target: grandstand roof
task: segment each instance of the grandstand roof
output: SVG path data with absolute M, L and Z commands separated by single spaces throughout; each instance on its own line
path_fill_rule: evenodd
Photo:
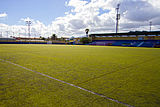
M 160 35 L 160 31 L 150 31 L 152 32 L 144 31 L 129 31 L 131 32 L 123 33 L 104 33 L 96 34 L 92 34 L 88 35 L 91 37 L 98 36 L 128 36 L 135 35 L 139 36 L 144 35 L 148 36 L 149 35 L 153 35 L 157 36 Z

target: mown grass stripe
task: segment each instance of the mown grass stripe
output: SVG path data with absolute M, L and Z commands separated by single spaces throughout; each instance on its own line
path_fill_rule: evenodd
M 122 104 L 129 107 L 135 107 L 128 104 L 122 102 L 108 97 L 98 93 L 92 91 L 78 86 L 64 81 L 60 80 L 45 74 L 35 71 L 20 65 L 6 60 L 0 59 L 0 61 L 6 62 L 13 65 L 17 66 L 24 69 L 38 74 L 49 78 L 60 82 L 66 84 L 77 88 L 90 93 L 98 96 L 101 97 L 105 98 L 111 101 L 113 101 L 117 103 Z
M 145 60 L 140 62 L 138 62 L 135 64 L 130 65 L 126 67 L 123 67 L 118 70 L 114 70 L 114 71 L 108 73 L 108 72 L 103 74 L 96 77 L 91 78 L 82 82 L 76 84 L 78 85 L 86 83 L 90 81 L 92 81 L 99 78 L 103 77 L 109 74 L 117 72 L 123 70 L 134 67 L 138 65 L 143 64 L 147 62 L 155 60 L 155 59 L 152 58 L 152 59 Z

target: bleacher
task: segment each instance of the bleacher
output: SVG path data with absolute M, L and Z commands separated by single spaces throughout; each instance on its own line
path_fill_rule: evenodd
M 142 42 L 144 43 L 138 47 L 154 47 L 154 44 L 157 42 L 153 41 L 144 41 L 146 42 Z
M 112 33 L 96 34 L 91 34 L 90 37 L 92 38 L 92 42 L 91 45 L 95 45 L 112 46 L 123 46 L 140 47 L 159 47 L 160 43 L 160 31 L 153 31 L 149 32 L 145 31 L 134 31 L 136 32 L 120 33 Z
M 138 47 L 154 47 L 156 45 L 160 45 L 160 40 L 95 40 L 91 43 L 90 44 L 90 45 L 94 45 L 107 46 L 123 46 Z

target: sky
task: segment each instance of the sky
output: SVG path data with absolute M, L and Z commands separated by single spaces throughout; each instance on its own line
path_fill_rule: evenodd
M 30 20 L 32 22 L 31 27 L 31 35 L 34 37 L 40 37 L 38 36 L 46 37 L 50 37 L 53 33 L 60 37 L 70 37 L 74 36 L 75 37 L 84 36 L 86 28 L 90 29 L 89 34 L 96 33 L 111 33 L 115 32 L 116 14 L 115 7 L 116 9 L 117 4 L 120 4 L 120 8 L 119 13 L 120 11 L 121 17 L 119 23 L 119 32 L 140 31 L 149 31 L 149 22 L 152 22 L 152 30 L 156 31 L 160 29 L 160 0 L 0 0 L 0 36 L 18 36 L 27 37 L 28 33 L 26 24 L 25 20 L 26 21 Z

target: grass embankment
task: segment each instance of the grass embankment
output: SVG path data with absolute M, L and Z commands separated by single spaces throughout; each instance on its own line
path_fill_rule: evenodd
M 160 49 L 148 48 L 132 48 L 120 47 L 78 46 L 50 45 L 0 45 L 0 58 L 6 60 L 10 61 L 34 70 L 51 76 L 58 79 L 74 84 L 117 100 L 121 101 L 130 105 L 137 106 L 146 106 L 151 107 L 160 106 L 159 100 L 160 98 L 160 77 L 159 79 L 160 73 Z M 24 70 L 20 68 L 1 62 L 2 86 L 7 87 L 7 91 L 3 89 L 1 91 L 3 94 L 1 98 L 4 99 L 0 102 L 4 105 L 8 103 L 9 104 L 18 104 L 22 105 L 24 100 L 27 102 L 23 104 L 28 106 L 30 101 L 39 106 L 41 104 L 50 106 L 53 104 L 57 104 L 57 106 L 62 105 L 66 105 L 71 106 L 70 104 L 81 106 L 105 106 L 108 104 L 111 106 L 121 106 L 109 101 L 94 95 L 90 95 L 90 94 L 58 82 L 38 75 Z M 10 82 L 6 79 L 10 77 Z M 21 94 L 18 93 L 24 93 L 24 96 Z M 6 96 L 10 95 L 10 97 Z

